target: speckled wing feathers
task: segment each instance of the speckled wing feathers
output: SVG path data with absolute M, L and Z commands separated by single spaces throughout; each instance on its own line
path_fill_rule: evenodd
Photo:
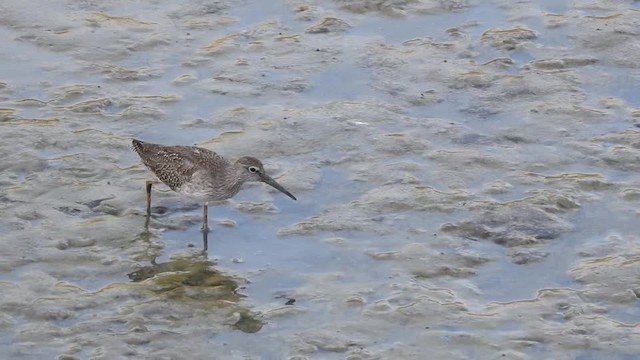
M 166 146 L 157 144 L 147 143 L 137 140 L 133 140 L 132 145 L 133 150 L 137 152 L 143 162 L 159 179 L 173 190 L 178 191 L 185 184 L 191 181 L 193 175 L 199 170 L 205 169 L 215 172 L 216 169 L 220 169 L 227 165 L 226 160 L 212 151 L 205 149 L 192 146 Z

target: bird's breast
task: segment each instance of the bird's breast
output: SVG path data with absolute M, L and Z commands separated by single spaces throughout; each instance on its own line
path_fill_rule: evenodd
M 219 183 L 205 182 L 195 182 L 189 182 L 182 185 L 177 191 L 182 194 L 201 202 L 208 201 L 220 201 L 228 199 L 232 197 L 238 193 L 242 184 L 228 183 L 223 182 Z

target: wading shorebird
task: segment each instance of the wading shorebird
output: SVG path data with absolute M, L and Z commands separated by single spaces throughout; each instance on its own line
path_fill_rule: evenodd
M 203 204 L 203 219 L 202 230 L 208 233 L 208 206 L 209 202 L 225 200 L 231 198 L 237 194 L 245 182 L 263 182 L 271 186 L 295 200 L 295 197 L 266 173 L 260 160 L 249 156 L 242 157 L 233 163 L 228 161 L 216 153 L 212 151 L 194 146 L 183 146 L 179 145 L 171 146 L 149 143 L 134 139 L 132 139 L 132 148 L 140 157 L 145 166 L 153 172 L 157 178 L 176 192 L 190 197 Z M 147 218 L 151 213 L 151 190 L 154 180 L 146 180 L 146 192 Z

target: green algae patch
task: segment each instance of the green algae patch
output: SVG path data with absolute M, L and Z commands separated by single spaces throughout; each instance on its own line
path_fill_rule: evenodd
M 223 318 L 219 322 L 246 333 L 254 333 L 260 330 L 264 324 L 254 312 L 240 304 L 242 296 L 236 292 L 239 286 L 238 280 L 214 268 L 214 263 L 197 255 L 191 257 L 181 258 L 162 263 L 152 263 L 152 265 L 143 267 L 136 271 L 128 274 L 131 280 L 147 286 L 154 295 L 166 298 L 173 302 L 203 311 L 220 313 Z
M 158 294 L 164 294 L 173 299 L 179 299 L 183 297 L 193 299 L 201 299 L 205 298 L 238 302 L 239 296 L 235 293 L 238 286 L 237 282 L 231 277 L 213 268 L 213 262 L 188 258 L 182 258 L 164 263 L 158 263 L 147 266 L 129 274 L 129 278 L 135 282 L 146 280 L 151 284 L 152 290 Z

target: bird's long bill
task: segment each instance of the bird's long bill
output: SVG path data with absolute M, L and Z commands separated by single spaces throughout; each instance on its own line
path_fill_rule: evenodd
M 285 194 L 294 200 L 297 200 L 295 196 L 294 196 L 272 178 L 266 174 L 262 176 L 262 181 L 267 184 L 273 187 L 281 192 Z

